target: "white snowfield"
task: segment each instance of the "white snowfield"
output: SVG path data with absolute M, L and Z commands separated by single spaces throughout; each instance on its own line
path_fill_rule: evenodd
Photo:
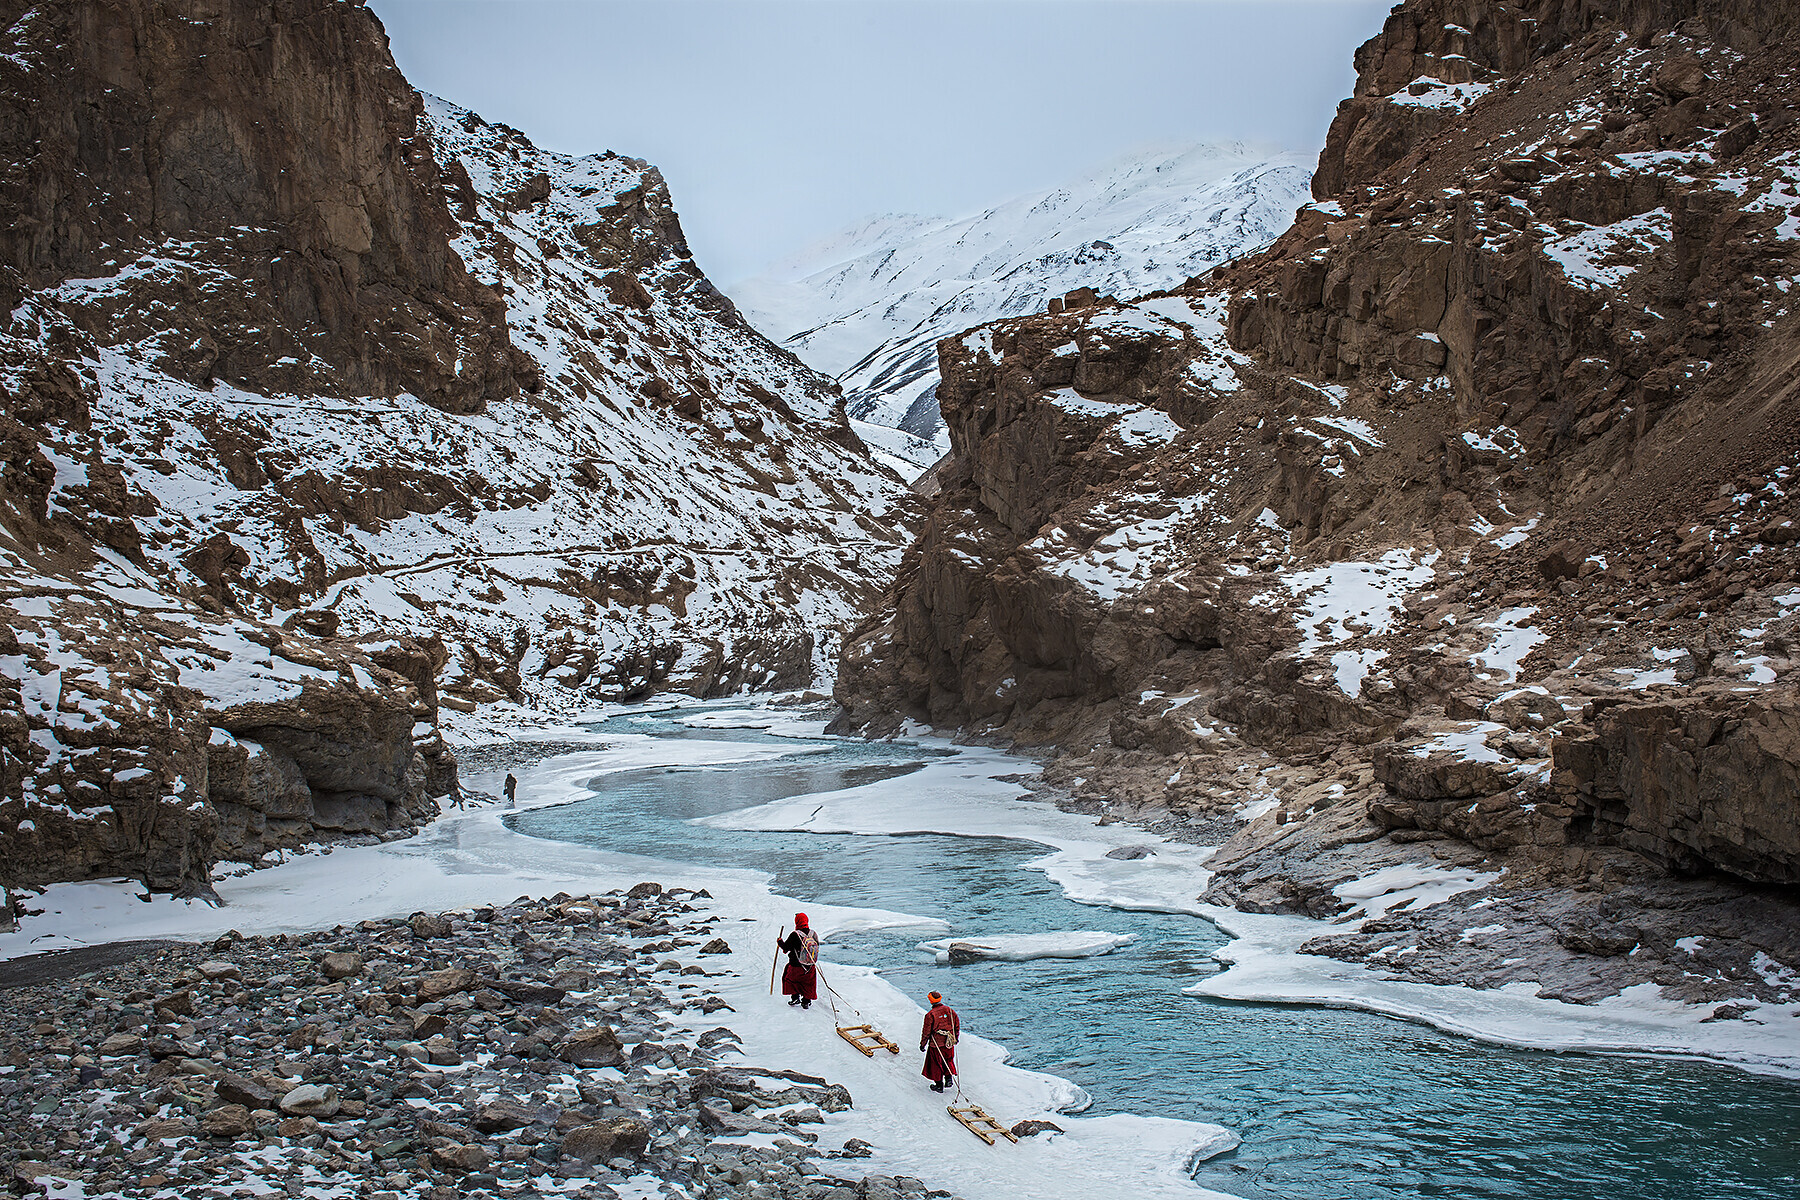
M 900 428 L 924 441 L 916 448 L 890 448 L 923 469 L 949 448 L 936 401 L 936 341 L 992 319 L 1042 311 L 1047 300 L 1084 285 L 1125 298 L 1168 288 L 1272 240 L 1291 223 L 1295 209 L 1309 199 L 1310 160 L 1235 143 L 1162 149 L 1115 162 L 1059 187 L 1018 197 L 973 216 L 952 220 L 889 214 L 835 234 L 757 277 L 730 287 L 752 324 L 843 384 L 853 417 Z
M 932 953 L 937 963 L 943 965 L 952 962 L 952 948 L 958 950 L 958 957 L 1007 962 L 1020 962 L 1046 958 L 1072 959 L 1098 957 L 1135 940 L 1137 935 L 1095 931 L 1057 931 L 1040 933 L 983 935 L 969 938 L 950 938 L 919 943 L 918 949 Z

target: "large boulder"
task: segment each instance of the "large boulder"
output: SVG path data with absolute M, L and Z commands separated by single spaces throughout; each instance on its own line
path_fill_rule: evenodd
M 558 1047 L 557 1056 L 561 1060 L 581 1067 L 598 1068 L 618 1066 L 625 1061 L 624 1046 L 612 1028 L 602 1025 L 578 1031 L 572 1034 Z

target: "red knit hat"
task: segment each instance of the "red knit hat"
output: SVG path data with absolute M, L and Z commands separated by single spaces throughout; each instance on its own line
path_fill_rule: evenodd
M 807 927 L 809 923 L 806 913 L 796 913 L 794 919 L 796 927 Z

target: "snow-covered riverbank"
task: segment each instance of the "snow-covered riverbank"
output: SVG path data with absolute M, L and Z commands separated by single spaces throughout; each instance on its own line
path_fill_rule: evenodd
M 737 1011 L 704 1018 L 737 1031 L 748 1063 L 824 1076 L 849 1087 L 857 1106 L 828 1118 L 824 1146 L 861 1137 L 875 1152 L 845 1168 L 917 1176 L 971 1198 L 1119 1193 L 1195 1197 L 1185 1169 L 1191 1160 L 1228 1150 L 1236 1135 L 1214 1124 L 1129 1115 L 1071 1117 L 1084 1100 L 1079 1088 L 1056 1076 L 1008 1067 L 1004 1047 L 970 1036 L 962 1056 L 967 1095 L 1006 1121 L 1053 1118 L 1067 1133 L 989 1148 L 954 1126 L 920 1077 L 911 1039 L 922 997 L 902 994 L 871 967 L 834 964 L 829 938 L 880 929 L 906 930 L 910 942 L 956 940 L 942 922 L 876 907 L 802 903 L 774 893 L 766 874 L 614 852 L 526 836 L 507 828 L 503 809 L 450 812 L 412 840 L 313 855 L 219 882 L 224 908 L 160 898 L 141 903 L 131 884 L 60 885 L 33 903 L 46 911 L 0 941 L 0 957 L 125 938 L 205 938 L 234 928 L 250 934 L 317 929 L 367 918 L 504 903 L 516 896 L 603 892 L 645 880 L 711 892 L 708 908 L 734 952 L 705 959 L 718 993 Z M 1614 1005 L 1577 1006 L 1536 998 L 1517 988 L 1487 991 L 1396 982 L 1364 967 L 1297 952 L 1329 923 L 1219 911 L 1199 905 L 1209 850 L 1056 809 L 1008 780 L 1021 774 L 1021 761 L 990 749 L 960 748 L 900 777 L 768 803 L 704 819 L 715 829 L 885 835 L 919 833 L 1034 841 L 1047 851 L 1028 863 L 1083 904 L 1207 917 L 1237 939 L 1216 953 L 1232 967 L 1188 990 L 1209 997 L 1355 1008 L 1413 1020 L 1490 1042 L 1564 1050 L 1641 1051 L 1735 1063 L 1765 1073 L 1800 1075 L 1800 1038 L 1779 1023 L 1786 1013 L 1758 1013 L 1763 1023 L 1702 1020 L 1710 1012 L 1627 996 Z M 725 768 L 818 753 L 820 742 L 722 741 L 641 735 L 544 724 L 517 730 L 518 737 L 596 745 L 520 768 L 520 810 L 566 804 L 589 795 L 591 780 L 648 768 Z M 769 945 L 799 906 L 827 936 L 826 976 L 858 1021 L 871 1020 L 907 1052 L 867 1059 L 834 1035 L 827 1006 L 797 1013 L 768 995 Z M 822 725 L 784 710 L 692 707 L 680 719 L 694 729 L 750 728 L 794 738 L 819 738 Z M 1481 880 L 1427 872 L 1366 881 L 1366 911 L 1436 902 Z M 1001 927 L 1063 949 L 1077 924 L 1051 930 Z M 466 777 L 472 789 L 496 793 L 502 769 Z
M 162 897 L 140 902 L 137 885 L 121 882 L 60 885 L 32 902 L 44 911 L 0 939 L 0 957 L 135 938 L 205 939 L 235 929 L 244 933 L 294 932 L 419 911 L 446 911 L 507 902 L 519 894 L 598 893 L 652 879 L 667 887 L 704 888 L 733 953 L 697 960 L 710 971 L 729 970 L 714 986 L 736 1012 L 692 1017 L 694 1031 L 724 1023 L 741 1036 L 746 1063 L 821 1075 L 849 1088 L 856 1107 L 828 1117 L 824 1145 L 860 1137 L 875 1149 L 870 1158 L 842 1162 L 842 1171 L 913 1175 L 972 1199 L 1112 1195 L 1120 1186 L 1145 1197 L 1210 1195 L 1188 1181 L 1186 1166 L 1236 1145 L 1236 1136 L 1216 1125 L 1118 1114 L 1089 1120 L 1064 1114 L 1086 1103 L 1080 1089 L 1059 1078 L 1007 1066 L 1005 1048 L 977 1036 L 967 1036 L 958 1051 L 966 1097 L 1008 1122 L 1053 1118 L 1065 1133 L 989 1148 L 966 1133 L 944 1113 L 944 1098 L 928 1091 L 909 1043 L 923 1008 L 866 968 L 826 966 L 827 978 L 846 1003 L 892 1036 L 908 1052 L 868 1059 L 837 1037 L 826 1005 L 798 1013 L 768 993 L 769 948 L 800 902 L 771 893 L 761 872 L 720 870 L 545 841 L 509 831 L 500 808 L 448 813 L 412 840 L 306 856 L 218 883 L 223 907 Z M 751 744 L 608 735 L 604 748 L 558 756 L 520 772 L 519 808 L 568 803 L 595 777 L 649 766 L 723 765 L 771 759 L 806 750 L 805 745 Z M 929 934 L 942 923 L 897 912 L 806 903 L 815 925 L 827 936 L 902 924 Z M 934 786 L 1017 793 L 991 775 L 1017 769 L 1017 761 L 985 754 L 937 760 L 945 769 Z M 769 715 L 782 733 L 818 733 L 818 726 Z M 579 730 L 558 728 L 536 731 L 561 742 L 580 738 Z

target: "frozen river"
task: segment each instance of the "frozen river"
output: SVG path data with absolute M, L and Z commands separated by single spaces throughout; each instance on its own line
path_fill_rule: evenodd
M 825 963 L 868 965 L 915 999 L 942 989 L 971 1029 L 1010 1048 L 1014 1064 L 1070 1079 L 1093 1097 L 1088 1114 L 1133 1113 L 1216 1123 L 1242 1136 L 1239 1148 L 1195 1165 L 1197 1183 L 1242 1197 L 1298 1197 L 1337 1200 L 1422 1196 L 1647 1200 L 1800 1196 L 1800 1085 L 1688 1061 L 1501 1049 L 1400 1021 L 1342 1009 L 1225 1002 L 1184 994 L 1182 989 L 1220 969 L 1209 956 L 1228 939 L 1198 916 L 1076 904 L 1044 872 L 1025 868 L 1044 847 L 1010 838 L 766 832 L 724 828 L 698 821 L 754 806 L 902 778 L 934 752 L 917 744 L 783 739 L 752 729 L 691 729 L 684 714 L 633 713 L 593 727 L 596 733 L 785 744 L 801 754 L 725 765 L 645 768 L 609 773 L 575 803 L 518 813 L 507 822 L 529 836 L 715 868 L 751 868 L 771 874 L 773 890 L 815 904 L 887 909 L 941 919 L 955 938 L 1054 931 L 1099 931 L 1133 938 L 1103 956 L 942 965 L 916 945 L 946 932 L 896 927 L 832 937 Z

